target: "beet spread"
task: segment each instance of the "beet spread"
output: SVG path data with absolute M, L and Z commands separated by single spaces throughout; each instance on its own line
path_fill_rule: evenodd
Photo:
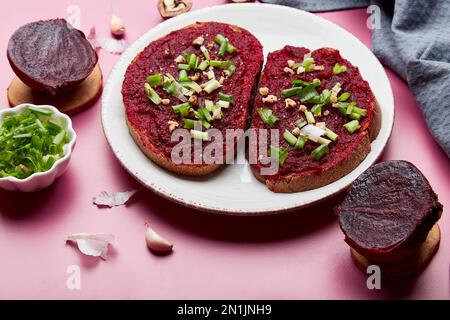
M 305 48 L 287 46 L 282 49 L 269 54 L 259 87 L 267 87 L 270 94 L 277 96 L 278 100 L 275 104 L 262 103 L 261 95 L 257 96 L 252 118 L 252 127 L 266 129 L 280 129 L 279 146 L 288 149 L 289 153 L 284 163 L 276 174 L 264 177 L 269 180 L 285 179 L 289 176 L 314 175 L 319 175 L 325 170 L 337 165 L 346 159 L 359 144 L 364 137 L 361 133 L 368 129 L 374 117 L 374 107 L 375 99 L 367 82 L 363 80 L 357 67 L 353 66 L 350 62 L 342 58 L 338 50 L 327 48 L 318 49 L 312 52 Z M 299 107 L 302 103 L 310 111 L 313 104 L 300 101 L 299 97 L 289 97 L 297 103 L 295 107 L 289 108 L 285 107 L 285 99 L 281 97 L 280 93 L 283 89 L 290 88 L 293 79 L 299 79 L 310 82 L 319 79 L 321 83 L 316 89 L 319 94 L 325 89 L 331 90 L 337 83 L 341 84 L 342 89 L 339 93 L 348 92 L 351 96 L 347 102 L 356 102 L 358 107 L 367 110 L 367 115 L 358 120 L 361 127 L 357 132 L 351 134 L 342 126 L 351 120 L 340 113 L 338 108 L 331 107 L 332 103 L 325 105 L 322 109 L 322 116 L 314 118 L 316 122 L 325 122 L 326 126 L 339 136 L 337 141 L 329 144 L 327 153 L 319 160 L 312 158 L 311 153 L 319 144 L 307 140 L 303 149 L 296 149 L 289 145 L 282 135 L 285 129 L 292 130 L 294 127 L 293 123 L 300 118 L 304 117 L 303 113 L 299 112 Z M 287 61 L 292 60 L 296 62 L 302 61 L 306 53 L 310 53 L 316 66 L 321 66 L 324 70 L 292 74 L 283 70 L 287 67 Z M 258 113 L 260 108 L 270 108 L 279 120 L 272 126 L 264 123 Z M 333 68 L 337 63 L 346 66 L 347 70 L 337 75 L 333 73 Z M 260 163 L 253 165 L 253 170 L 259 170 L 264 166 Z
M 361 254 L 376 261 L 383 261 L 389 256 L 407 255 L 415 250 L 425 239 L 429 231 L 440 217 L 442 210 L 442 206 L 439 202 L 428 181 L 416 167 L 407 161 L 388 161 L 372 166 L 355 181 L 342 204 L 335 209 L 339 217 L 340 225 L 345 235 L 345 240 L 350 246 Z
M 176 59 L 184 53 L 195 54 L 203 59 L 203 54 L 199 47 L 192 44 L 193 40 L 202 37 L 204 46 L 208 49 L 211 60 L 232 60 L 236 67 L 236 71 L 231 77 L 225 77 L 221 88 L 209 94 L 203 91 L 197 94 L 198 100 L 198 106 L 193 109 L 203 105 L 206 99 L 216 101 L 219 91 L 233 96 L 234 101 L 229 108 L 223 110 L 223 118 L 215 120 L 211 124 L 213 128 L 221 130 L 225 136 L 225 129 L 243 129 L 248 116 L 248 109 L 254 87 L 255 80 L 259 74 L 263 60 L 262 47 L 258 40 L 246 30 L 230 25 L 213 22 L 206 22 L 193 25 L 173 32 L 168 35 L 149 44 L 135 59 L 127 69 L 122 89 L 123 100 L 125 105 L 128 124 L 141 135 L 145 135 L 156 150 L 164 156 L 170 159 L 172 148 L 179 143 L 171 141 L 171 134 L 167 125 L 170 120 L 179 123 L 179 128 L 183 128 L 183 117 L 179 114 L 175 114 L 171 106 L 183 103 L 165 91 L 163 87 L 154 88 L 161 99 L 171 100 L 169 105 L 160 104 L 156 105 L 149 100 L 144 89 L 144 84 L 148 76 L 158 73 L 165 75 L 169 74 L 177 79 L 179 75 Z M 229 40 L 237 49 L 234 53 L 222 57 L 218 56 L 219 45 L 214 42 L 216 34 L 221 34 Z M 202 84 L 208 81 L 208 77 L 202 72 L 198 72 L 199 77 L 195 82 Z M 214 68 L 214 74 L 218 81 L 223 75 L 223 69 Z M 203 144 L 203 149 L 209 145 L 206 140 Z
M 62 18 L 53 20 L 34 22 L 21 27 L 12 36 L 8 45 L 7 56 L 12 68 L 18 77 L 31 88 L 53 94 L 72 87 L 84 80 L 90 75 L 97 63 L 98 58 L 96 53 L 81 31 L 75 29 Z

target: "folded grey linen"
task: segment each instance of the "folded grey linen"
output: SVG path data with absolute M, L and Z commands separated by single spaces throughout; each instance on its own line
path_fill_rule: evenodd
M 450 158 L 450 0 L 434 0 L 430 1 L 416 0 L 395 0 L 390 1 L 376 0 L 281 0 L 261 0 L 262 2 L 285 5 L 314 12 L 366 7 L 370 4 L 380 7 L 380 28 L 372 30 L 372 43 L 373 51 L 383 64 L 391 68 L 405 80 L 415 95 L 431 133 Z

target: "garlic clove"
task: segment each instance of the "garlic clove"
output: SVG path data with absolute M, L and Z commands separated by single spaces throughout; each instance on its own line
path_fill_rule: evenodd
M 119 37 L 123 36 L 125 33 L 125 25 L 123 20 L 119 17 L 113 14 L 111 18 L 110 28 L 113 35 Z
M 167 253 L 171 252 L 173 248 L 173 244 L 169 241 L 161 236 L 152 229 L 147 227 L 145 238 L 148 248 L 153 251 L 160 253 Z

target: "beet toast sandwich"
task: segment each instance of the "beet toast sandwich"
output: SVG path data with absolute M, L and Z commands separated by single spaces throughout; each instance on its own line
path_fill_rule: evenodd
M 151 43 L 135 58 L 126 71 L 122 89 L 123 100 L 126 111 L 126 118 L 130 133 L 143 152 L 158 165 L 177 174 L 197 176 L 205 175 L 218 169 L 232 152 L 224 145 L 222 161 L 211 163 L 188 161 L 177 163 L 173 161 L 172 151 L 179 141 L 172 141 L 171 137 L 175 130 L 184 129 L 190 134 L 189 139 L 203 142 L 200 150 L 194 148 L 195 143 L 191 144 L 191 158 L 195 158 L 194 152 L 200 157 L 211 142 L 207 129 L 217 129 L 225 136 L 227 129 L 244 129 L 248 122 L 250 110 L 263 62 L 262 45 L 250 32 L 234 25 L 214 22 L 199 22 L 173 32 Z M 236 149 L 237 141 L 232 148 Z
M 380 129 L 380 111 L 369 85 L 361 76 L 358 69 L 342 57 L 337 49 L 322 48 L 312 52 L 306 48 L 287 46 L 280 50 L 270 53 L 263 71 L 252 115 L 251 128 L 257 131 L 274 129 L 278 129 L 278 138 L 269 135 L 267 150 L 260 151 L 260 142 L 254 140 L 250 144 L 250 151 L 258 154 L 257 160 L 250 164 L 256 177 L 274 192 L 298 192 L 321 187 L 339 179 L 350 172 L 362 162 L 371 149 L 371 141 L 375 139 Z M 262 169 L 267 167 L 267 158 L 276 160 L 279 165 L 277 172 L 264 175 Z

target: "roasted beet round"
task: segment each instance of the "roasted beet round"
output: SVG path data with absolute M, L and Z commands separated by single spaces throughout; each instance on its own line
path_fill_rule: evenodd
M 425 239 L 430 230 L 440 217 L 442 210 L 442 206 L 438 201 L 437 195 L 433 191 L 428 181 L 418 169 L 410 163 L 405 161 L 386 161 L 373 166 L 364 173 L 354 182 L 342 204 L 335 209 L 339 217 L 340 226 L 345 235 L 345 240 L 351 247 L 364 256 L 374 261 L 386 262 L 399 260 L 415 252 Z
M 74 28 L 65 19 L 52 20 L 33 22 L 19 28 L 12 36 L 8 45 L 7 56 L 12 68 L 18 77 L 26 84 L 34 89 L 52 94 L 67 90 L 78 84 L 90 75 L 98 61 L 98 56 L 82 32 Z

